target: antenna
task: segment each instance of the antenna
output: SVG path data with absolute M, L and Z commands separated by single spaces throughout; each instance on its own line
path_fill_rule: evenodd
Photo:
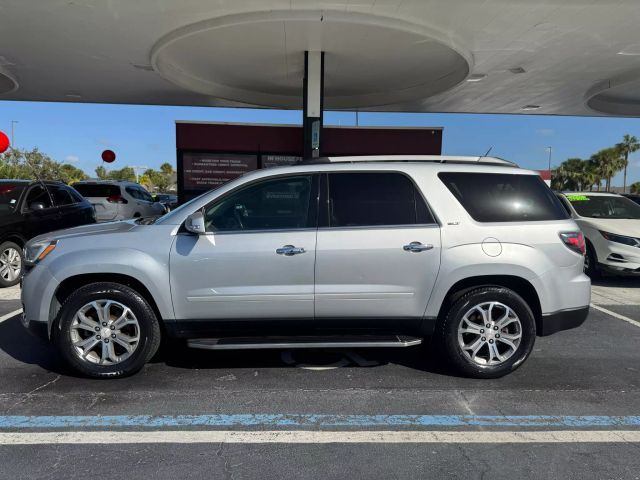
M 494 146 L 490 146 L 486 153 L 481 157 L 487 157 L 491 151 L 493 147 Z

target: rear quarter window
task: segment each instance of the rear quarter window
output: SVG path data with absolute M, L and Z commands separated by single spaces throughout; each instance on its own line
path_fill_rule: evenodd
M 98 184 L 74 184 L 73 188 L 83 196 L 86 198 L 97 197 L 103 197 L 105 198 L 113 196 L 120 195 L 120 185 Z
M 437 175 L 475 221 L 482 222 L 511 222 L 562 220 L 570 218 L 568 214 L 554 194 L 539 176 L 535 175 L 459 172 L 442 172 Z

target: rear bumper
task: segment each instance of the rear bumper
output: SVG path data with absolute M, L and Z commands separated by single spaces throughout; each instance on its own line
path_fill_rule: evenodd
M 570 309 L 542 315 L 537 334 L 540 336 L 547 336 L 561 331 L 579 327 L 583 324 L 587 317 L 589 312 L 589 306 L 571 309 Z

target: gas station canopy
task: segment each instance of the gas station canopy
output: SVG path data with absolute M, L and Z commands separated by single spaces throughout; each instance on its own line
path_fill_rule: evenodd
M 324 52 L 324 109 L 374 111 L 521 113 L 576 115 L 640 115 L 640 6 L 637 0 L 330 0 L 177 0 L 4 0 L 0 5 L 0 100 L 16 100 L 218 106 L 249 106 L 300 109 L 303 104 L 304 51 Z

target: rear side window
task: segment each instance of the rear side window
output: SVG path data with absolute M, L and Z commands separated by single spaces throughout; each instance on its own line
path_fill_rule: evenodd
M 73 186 L 82 196 L 87 197 L 101 197 L 105 198 L 113 196 L 119 196 L 121 192 L 120 191 L 120 185 L 100 184 L 74 184 Z
M 430 224 L 435 222 L 426 205 L 424 200 L 410 179 L 403 174 L 382 172 L 378 173 L 334 173 L 328 175 L 329 215 L 329 226 L 338 227 L 385 226 L 401 225 Z
M 49 189 L 51 193 L 54 198 L 55 203 L 59 206 L 68 205 L 75 203 L 75 201 L 69 192 L 65 187 L 59 186 L 50 186 Z
M 507 222 L 561 220 L 570 218 L 560 202 L 539 176 L 535 175 L 449 172 L 441 172 L 438 176 L 471 216 L 475 220 L 481 222 Z

